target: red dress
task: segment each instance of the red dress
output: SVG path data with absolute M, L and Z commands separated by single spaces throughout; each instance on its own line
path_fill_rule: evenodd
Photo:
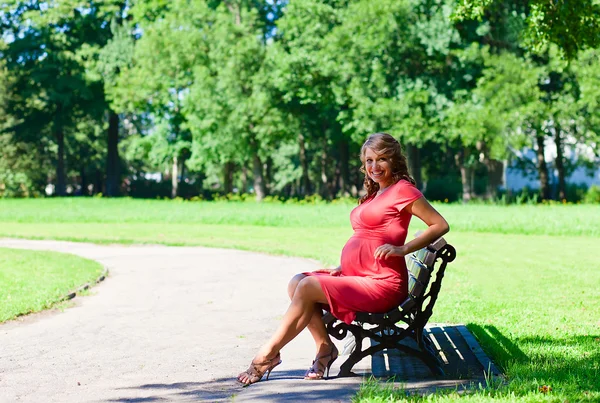
M 384 259 L 374 259 L 374 253 L 377 248 L 385 243 L 397 246 L 404 245 L 410 220 L 412 215 L 404 209 L 407 205 L 420 198 L 422 194 L 416 187 L 406 180 L 401 180 L 377 196 L 366 201 L 352 210 L 350 217 L 354 233 L 344 246 L 341 256 L 341 276 L 316 273 L 303 273 L 317 277 L 328 300 L 330 310 L 335 317 L 349 324 L 356 318 L 356 312 L 386 312 L 398 305 L 407 297 L 407 286 L 408 276 L 404 257 L 392 257 Z

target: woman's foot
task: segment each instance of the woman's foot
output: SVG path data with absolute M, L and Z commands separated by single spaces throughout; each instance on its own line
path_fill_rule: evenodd
M 304 379 L 309 380 L 316 380 L 323 379 L 326 373 L 329 378 L 329 371 L 332 364 L 338 357 L 338 350 L 332 343 L 328 353 L 322 354 L 318 354 L 314 361 L 312 365 L 307 371 Z
M 264 374 L 267 373 L 266 380 L 267 380 L 272 370 L 278 365 L 282 363 L 279 352 L 277 355 L 271 359 L 266 359 L 259 361 L 253 360 L 251 364 L 247 370 L 243 372 L 238 375 L 237 380 L 245 386 L 248 386 L 261 380 Z

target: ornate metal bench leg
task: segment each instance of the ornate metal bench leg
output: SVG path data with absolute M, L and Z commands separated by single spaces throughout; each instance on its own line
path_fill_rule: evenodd
M 380 344 L 374 345 L 362 351 L 362 339 L 361 337 L 360 344 L 357 340 L 357 346 L 353 353 L 347 359 L 340 367 L 339 377 L 356 376 L 352 371 L 353 366 L 367 356 L 371 356 L 376 353 L 385 349 L 387 346 Z
M 340 370 L 337 377 L 342 377 L 357 376 L 352 371 L 353 366 L 358 362 L 364 357 L 364 352 L 362 349 L 362 342 L 364 338 L 361 331 L 356 331 L 351 328 L 349 330 L 353 335 L 355 339 L 355 348 L 346 360 L 340 367 Z

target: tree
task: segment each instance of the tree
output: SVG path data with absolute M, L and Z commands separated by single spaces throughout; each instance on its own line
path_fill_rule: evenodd
M 58 195 L 64 195 L 66 183 L 65 170 L 65 136 L 72 125 L 76 114 L 81 110 L 80 106 L 83 102 L 94 100 L 93 91 L 86 82 L 84 70 L 74 50 L 81 42 L 73 43 L 75 38 L 80 34 L 79 27 L 73 20 L 67 21 L 59 20 L 46 26 L 26 25 L 32 13 L 26 12 L 20 15 L 22 19 L 20 28 L 24 35 L 16 36 L 4 53 L 9 69 L 18 76 L 11 91 L 20 95 L 11 106 L 15 113 L 19 122 L 12 128 L 21 140 L 35 142 L 41 133 L 48 135 L 57 146 L 56 161 L 56 190 Z
M 327 198 L 331 198 L 336 193 L 333 166 L 331 162 L 331 148 L 338 148 L 340 157 L 339 167 L 341 193 L 349 193 L 349 178 L 348 159 L 349 137 L 343 134 L 337 120 L 339 110 L 333 89 L 336 72 L 334 57 L 328 46 L 328 34 L 339 22 L 339 13 L 330 2 L 313 1 L 293 2 L 286 8 L 284 16 L 278 22 L 279 34 L 277 40 L 268 50 L 265 84 L 272 89 L 272 99 L 283 112 L 295 118 L 294 130 L 287 130 L 288 138 L 295 143 L 299 165 L 299 177 L 290 177 L 289 180 L 299 180 L 296 186 L 297 193 L 303 195 L 310 194 L 313 188 Z M 311 175 L 311 160 L 314 155 L 315 174 Z
M 111 197 L 119 195 L 119 188 L 121 172 L 119 153 L 119 132 L 120 118 L 118 112 L 120 108 L 114 94 L 119 75 L 123 69 L 131 65 L 134 51 L 134 41 L 129 24 L 124 20 L 124 16 L 127 3 L 123 1 L 116 1 L 111 4 L 105 4 L 106 19 L 110 18 L 110 29 L 112 36 L 102 48 L 98 50 L 97 60 L 91 70 L 100 75 L 104 84 L 104 90 L 107 100 L 107 110 L 108 120 L 106 160 L 106 190 L 105 195 Z
M 596 0 L 577 0 L 573 1 L 565 0 L 548 1 L 544 0 L 521 0 L 517 2 L 521 4 L 527 17 L 526 26 L 523 37 L 527 46 L 537 52 L 541 51 L 551 43 L 557 44 L 568 60 L 576 58 L 578 51 L 587 48 L 597 48 L 600 44 L 600 3 Z M 454 17 L 460 21 L 468 19 L 481 19 L 487 12 L 496 7 L 507 7 L 509 2 L 502 0 L 456 0 L 457 5 Z
M 400 2 L 392 1 L 368 2 L 370 1 L 353 2 L 345 11 L 342 24 L 331 33 L 331 49 L 344 49 L 344 52 L 334 52 L 338 57 L 339 78 L 336 84 L 336 96 L 343 111 L 338 118 L 342 122 L 344 131 L 352 136 L 355 142 L 362 143 L 365 133 L 377 131 L 388 131 L 395 135 L 406 148 L 411 172 L 421 186 L 420 149 L 428 142 L 444 143 L 445 139 L 441 127 L 444 111 L 450 105 L 445 83 L 450 80 L 448 65 L 451 51 L 461 39 L 449 19 L 451 8 L 445 3 L 432 5 L 427 1 Z
M 115 79 L 118 86 L 110 93 L 118 109 L 133 112 L 143 111 L 151 114 L 157 129 L 156 135 L 164 136 L 163 140 L 149 142 L 159 147 L 155 153 L 170 170 L 173 198 L 178 195 L 179 184 L 184 176 L 183 170 L 191 152 L 191 133 L 186 127 L 186 120 L 183 110 L 183 102 L 194 80 L 193 69 L 197 66 L 205 63 L 206 46 L 204 29 L 209 20 L 207 16 L 208 8 L 204 2 L 196 2 L 191 5 L 186 1 L 180 0 L 171 2 L 157 10 L 151 7 L 154 3 L 138 5 L 132 12 L 137 17 L 132 20 L 144 34 L 136 41 L 133 57 L 129 60 L 116 60 L 113 64 L 119 67 L 119 74 Z M 129 36 L 119 36 L 113 44 L 116 52 L 121 46 L 127 49 L 132 45 Z M 147 14 L 153 15 L 153 20 L 148 20 Z M 115 57 L 119 53 L 111 52 Z M 145 9 L 154 11 L 141 12 Z
M 267 195 L 267 188 L 265 168 L 265 147 L 277 134 L 279 116 L 277 111 L 268 101 L 267 95 L 262 87 L 257 84 L 260 76 L 266 73 L 262 69 L 265 56 L 264 39 L 258 14 L 255 9 L 245 7 L 241 2 L 232 7 L 219 6 L 214 13 L 214 21 L 205 32 L 207 42 L 206 60 L 196 65 L 194 72 L 195 80 L 185 101 L 185 115 L 189 122 L 186 126 L 193 135 L 192 163 L 197 165 L 216 164 L 226 167 L 225 182 L 230 183 L 229 173 L 235 163 L 244 166 L 248 160 L 252 167 L 253 187 L 257 200 L 261 200 Z
M 67 176 L 67 142 L 77 134 L 77 126 L 81 120 L 103 126 L 104 112 L 107 108 L 102 78 L 92 73 L 92 67 L 100 49 L 111 36 L 108 21 L 123 11 L 124 2 L 115 0 L 101 2 L 74 0 L 67 0 L 59 2 L 22 2 L 13 0 L 2 5 L 2 10 L 7 18 L 3 19 L 5 31 L 13 38 L 5 52 L 9 67 L 19 75 L 13 88 L 21 95 L 12 106 L 20 121 L 13 127 L 16 137 L 31 142 L 38 141 L 42 134 L 56 144 L 56 194 L 65 195 Z M 109 135 L 114 131 L 114 119 L 109 119 L 108 131 Z M 87 141 L 85 135 L 77 141 Z M 115 146 L 110 148 L 113 155 Z M 79 161 L 76 157 L 70 161 Z

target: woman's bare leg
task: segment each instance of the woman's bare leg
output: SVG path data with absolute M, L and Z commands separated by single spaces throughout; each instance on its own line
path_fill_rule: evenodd
M 315 313 L 315 305 L 318 303 L 327 303 L 326 297 L 317 279 L 313 277 L 306 277 L 299 282 L 296 289 L 290 305 L 283 318 L 279 326 L 269 341 L 261 347 L 253 362 L 258 363 L 267 362 L 275 357 L 282 348 L 300 333 L 308 324 Z M 243 383 L 250 383 L 250 376 L 245 372 L 238 375 L 238 380 Z
M 322 313 L 320 309 L 315 309 L 315 310 L 307 326 L 307 328 L 310 332 L 315 342 L 317 351 L 316 355 L 319 356 L 329 353 L 333 344 L 331 339 L 326 330 L 325 324 L 323 322 L 322 317 Z M 288 286 L 288 292 L 290 299 L 293 299 L 294 294 L 300 281 L 309 276 L 302 274 L 298 274 L 292 278 Z
M 327 299 L 319 281 L 315 278 L 309 276 L 300 280 L 297 285 L 290 305 L 277 329 L 269 341 L 262 346 L 252 361 L 250 368 L 246 371 L 238 375 L 238 381 L 247 384 L 257 381 L 253 372 L 257 370 L 262 372 L 267 370 L 273 362 L 280 350 L 295 337 L 310 323 L 315 314 L 315 309 L 317 304 L 327 304 Z M 317 332 L 321 332 L 317 323 L 315 328 Z M 321 327 L 325 328 L 319 316 L 316 317 L 321 321 Z M 325 330 L 325 337 L 329 338 Z M 330 346 L 328 353 L 332 352 Z
M 278 328 L 268 342 L 261 348 L 261 352 L 268 356 L 272 356 L 299 334 L 310 322 L 316 312 L 316 304 L 328 303 L 326 297 L 318 280 L 313 277 L 306 277 L 299 282 L 296 289 L 290 305 L 283 318 Z

